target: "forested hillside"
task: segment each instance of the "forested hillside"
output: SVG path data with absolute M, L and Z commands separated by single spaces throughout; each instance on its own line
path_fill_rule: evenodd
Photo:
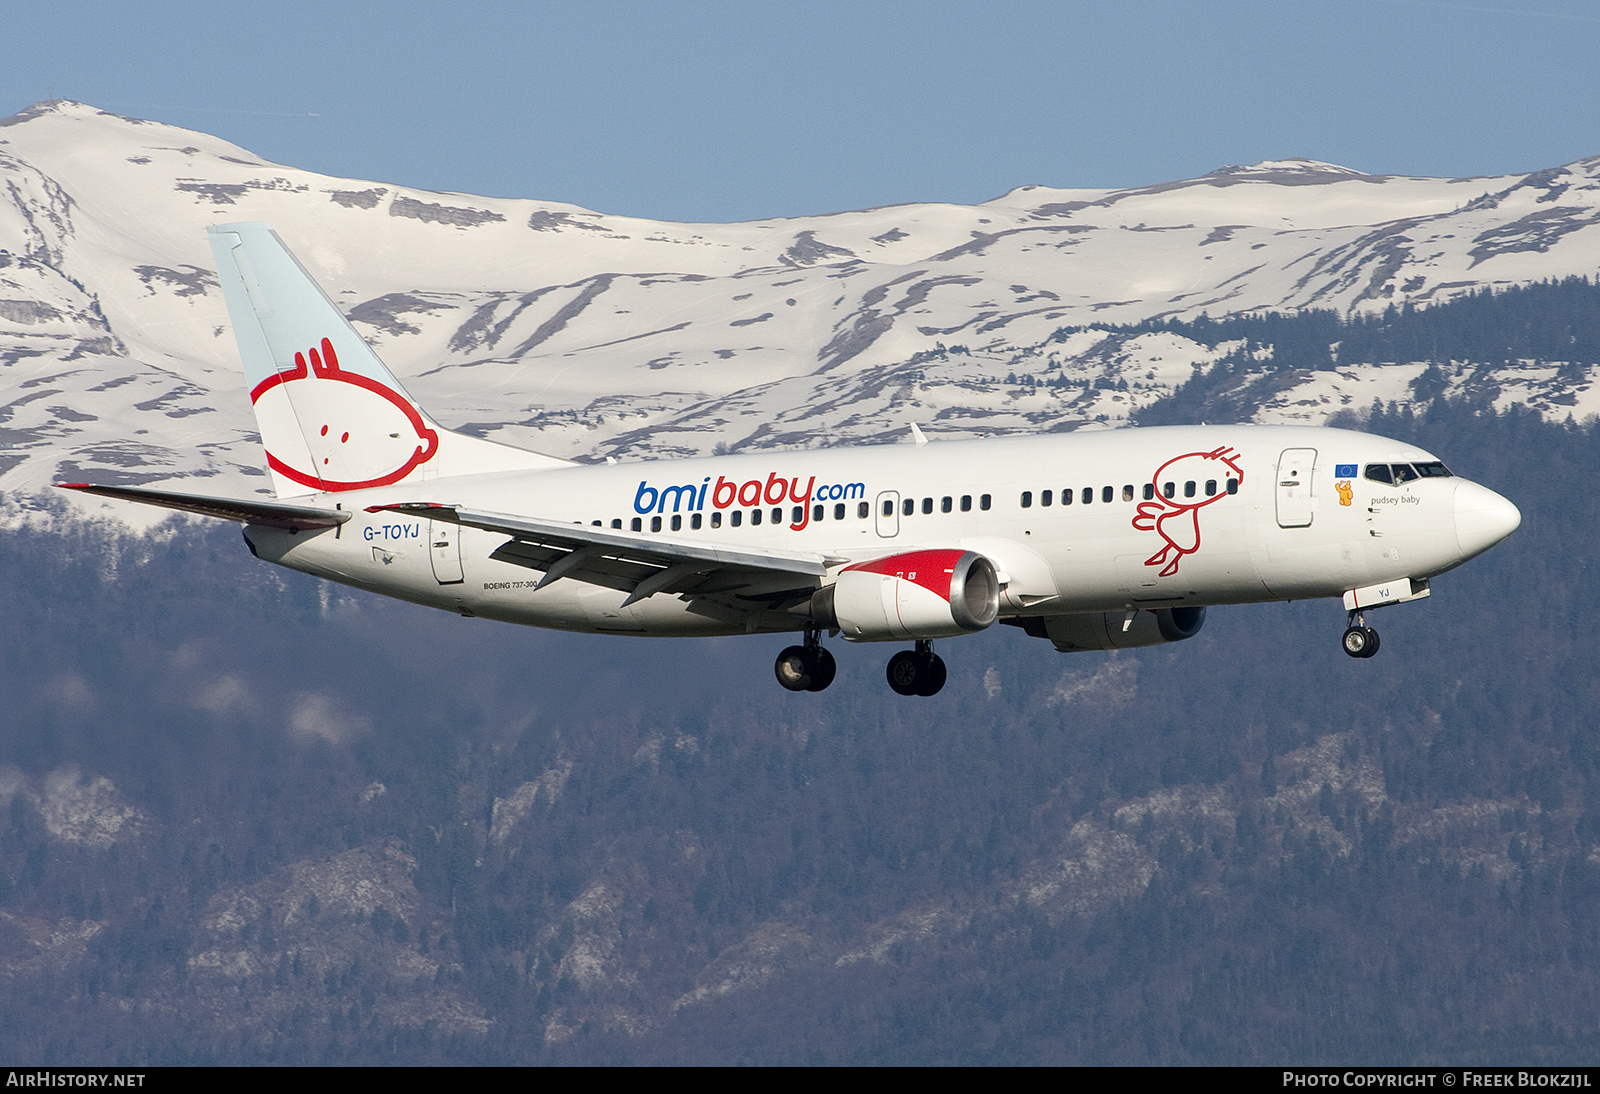
M 525 630 L 375 600 L 254 562 L 232 526 L 176 529 L 141 540 L 100 526 L 0 538 L 0 803 L 0 1055 L 17 1062 L 378 1062 L 1143 1063 L 1588 1060 L 1600 1049 L 1600 640 L 1597 636 L 1600 430 L 1438 398 L 1424 416 L 1375 410 L 1365 428 L 1419 442 L 1523 508 L 1522 530 L 1487 555 L 1435 580 L 1432 599 L 1375 612 L 1382 654 L 1354 662 L 1337 648 L 1344 615 L 1334 602 L 1215 609 L 1195 640 L 1144 652 L 1065 656 L 1009 627 L 941 645 L 952 679 L 937 700 L 903 700 L 882 688 L 883 649 L 839 646 L 840 680 L 822 695 L 782 693 L 769 678 L 773 642 L 594 639 Z M 1421 338 L 1397 312 L 1392 337 Z
M 1573 407 L 1589 385 L 1589 371 L 1600 362 L 1600 286 L 1586 277 L 1573 277 L 1495 290 L 1483 289 L 1430 307 L 1391 306 L 1382 313 L 1342 315 L 1334 311 L 1266 312 L 1190 321 L 1160 320 L 1104 329 L 1117 340 L 1155 333 L 1172 334 L 1221 354 L 1208 368 L 1196 367 L 1192 378 L 1168 396 L 1133 413 L 1132 418 L 1140 425 L 1249 421 L 1274 394 L 1301 386 L 1308 372 L 1364 371 L 1363 367 L 1426 362 L 1428 366 L 1409 383 L 1407 404 L 1422 407 L 1441 397 L 1489 404 L 1500 398 L 1508 373 L 1522 366 L 1539 373 L 1556 366 L 1545 380 L 1555 391 L 1538 402 L 1549 418 L 1562 419 L 1561 406 Z M 1070 327 L 1056 335 L 1063 342 L 1080 331 Z

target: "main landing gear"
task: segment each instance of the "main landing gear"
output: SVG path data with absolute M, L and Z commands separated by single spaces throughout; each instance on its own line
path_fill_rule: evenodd
M 1342 647 L 1349 656 L 1357 658 L 1370 658 L 1378 652 L 1380 645 L 1379 635 L 1375 630 L 1365 625 L 1362 614 L 1358 609 L 1348 612 L 1347 628 L 1342 637 Z
M 820 643 L 820 631 L 808 628 L 803 644 L 786 648 L 777 657 L 774 667 L 776 679 L 786 690 L 819 692 L 831 685 L 836 673 L 836 663 L 833 657 Z M 901 651 L 891 658 L 886 669 L 889 686 L 898 694 L 910 696 L 933 696 L 943 688 L 948 676 L 943 659 L 933 653 L 931 640 L 918 640 L 914 649 Z
M 788 690 L 820 692 L 831 684 L 836 674 L 835 658 L 820 643 L 820 632 L 815 629 L 806 629 L 804 645 L 787 647 L 778 655 L 774 668 L 778 683 Z
M 898 652 L 889 660 L 887 668 L 887 679 L 892 690 L 901 695 L 931 696 L 937 694 L 945 684 L 947 675 L 945 664 L 939 656 L 933 653 L 931 640 L 917 640 L 914 650 Z

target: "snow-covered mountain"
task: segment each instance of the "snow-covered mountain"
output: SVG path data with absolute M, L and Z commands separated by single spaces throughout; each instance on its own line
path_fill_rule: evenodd
M 1062 190 L 1028 185 L 980 205 L 910 204 L 825 216 L 731 224 L 678 224 L 612 216 L 554 202 L 484 198 L 328 177 L 270 163 L 216 137 L 51 101 L 0 122 L 0 491 L 25 493 L 68 478 L 127 484 L 213 477 L 187 486 L 219 493 L 267 489 L 244 386 L 203 232 L 208 223 L 268 220 L 418 397 L 444 424 L 575 459 L 894 439 L 914 420 L 933 437 L 1113 425 L 1170 391 L 1218 353 L 1170 333 L 1108 339 L 1092 329 L 1054 338 L 1063 327 L 1317 306 L 1353 313 L 1600 269 L 1600 156 L 1519 177 L 1448 179 L 1375 176 L 1305 159 L 1224 168 L 1200 178 L 1126 190 Z M 1339 406 L 1405 397 L 1422 364 L 1311 372 L 1275 392 L 1260 420 L 1320 420 Z M 1600 412 L 1594 376 L 1527 361 L 1496 376 L 1501 400 L 1539 403 L 1561 387 L 1560 416 Z

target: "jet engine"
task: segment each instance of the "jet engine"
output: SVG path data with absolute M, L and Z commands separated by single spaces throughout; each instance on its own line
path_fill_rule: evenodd
M 809 609 L 817 626 L 838 630 L 848 641 L 876 641 L 937 638 L 982 630 L 993 624 L 998 615 L 1000 586 L 994 563 L 979 553 L 954 549 L 936 549 L 909 552 L 845 567 L 834 583 L 815 592 Z
M 1030 636 L 1049 639 L 1060 652 L 1131 648 L 1170 643 L 1190 638 L 1199 632 L 1205 620 L 1206 607 L 1198 606 L 1134 611 L 1131 618 L 1128 612 L 1091 613 L 1044 617 L 1028 617 L 1015 620 Z

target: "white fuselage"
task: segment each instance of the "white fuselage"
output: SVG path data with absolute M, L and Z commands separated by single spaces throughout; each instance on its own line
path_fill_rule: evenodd
M 246 538 L 263 559 L 378 593 L 487 618 L 568 630 L 656 635 L 702 635 L 802 629 L 805 618 L 753 604 L 744 616 L 705 610 L 687 597 L 659 593 L 626 605 L 624 592 L 571 578 L 535 590 L 541 571 L 490 557 L 507 536 L 368 508 L 418 500 L 740 548 L 815 552 L 843 565 L 922 548 L 953 547 L 983 553 L 1000 571 L 1002 618 L 1326 597 L 1397 578 L 1425 579 L 1462 563 L 1511 531 L 1505 499 L 1460 477 L 1427 477 L 1397 485 L 1364 479 L 1360 470 L 1374 463 L 1436 462 L 1436 457 L 1409 444 L 1337 429 L 1243 425 L 1130 429 L 999 439 L 773 452 L 671 461 L 601 464 L 436 479 L 311 497 L 312 503 L 356 513 L 340 528 L 294 533 L 251 525 Z

